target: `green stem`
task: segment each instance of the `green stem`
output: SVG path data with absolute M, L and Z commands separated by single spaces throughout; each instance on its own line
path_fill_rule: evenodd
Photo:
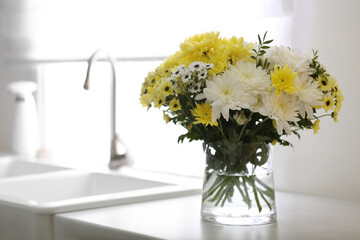
M 255 181 L 256 181 L 262 186 L 266 189 L 272 191 L 274 190 L 271 188 L 263 182 L 257 177 L 255 177 Z
M 238 140 L 239 142 L 247 125 L 250 121 L 253 114 L 253 113 L 252 111 L 249 117 L 243 126 L 243 127 L 239 135 Z
M 267 117 L 257 126 L 257 129 L 255 130 L 256 132 L 260 129 L 264 122 L 265 122 L 271 118 Z
M 215 206 L 219 206 L 217 205 L 219 204 L 221 200 L 227 192 L 228 191 L 223 191 L 223 189 L 221 189 L 221 192 L 219 189 L 219 193 L 220 192 L 222 193 L 216 198 L 218 199 L 215 204 Z M 214 202 L 215 200 L 215 196 L 213 200 Z M 226 199 L 226 198 L 227 197 L 223 198 Z
M 313 120 L 318 119 L 323 117 L 332 116 L 332 114 L 326 114 L 319 116 L 315 116 L 311 119 L 309 120 Z
M 229 190 L 227 189 L 226 193 L 222 202 L 221 203 L 221 207 L 223 207 L 225 203 L 229 196 Z M 229 187 L 231 187 L 230 185 Z
M 255 183 L 254 176 L 253 176 L 249 178 L 250 182 L 251 186 L 252 185 L 254 193 L 255 200 L 258 207 L 259 212 L 263 211 L 262 210 L 262 207 L 259 200 L 258 193 Z
M 271 204 L 269 203 L 261 191 L 262 190 L 258 190 L 259 193 L 262 198 L 268 206 L 271 211 L 272 209 Z
M 214 193 L 220 186 L 221 184 L 222 186 L 223 180 L 222 178 L 219 182 L 215 182 L 203 195 L 203 201 L 204 201 Z M 217 179 L 219 179 L 218 177 Z
M 255 177 L 255 181 L 259 183 L 264 189 L 265 187 L 265 191 L 262 192 L 272 199 L 274 199 L 275 198 L 274 189 L 270 187 L 261 181 L 259 178 Z
M 252 208 L 251 207 L 251 201 L 250 199 L 246 197 L 243 191 L 240 186 L 240 182 L 236 177 L 236 181 L 235 179 L 236 182 L 235 185 L 239 191 L 241 195 L 244 202 L 248 205 L 248 209 Z
M 225 188 L 226 184 L 223 184 L 218 190 L 214 197 L 210 200 L 213 201 L 215 201 L 219 196 L 220 194 L 223 195 L 222 192 L 223 194 L 223 189 Z
M 243 160 L 241 161 L 239 165 L 236 169 L 238 171 L 239 171 L 243 170 L 246 165 L 247 164 L 249 159 L 252 158 L 255 153 L 256 153 L 257 149 L 258 148 L 254 148 L 253 152 L 249 154 L 247 154 L 247 157 Z
M 246 177 L 242 177 L 243 181 L 245 194 L 248 199 L 250 199 L 249 196 L 249 195 L 246 183 Z
M 227 138 L 223 131 L 223 127 L 221 121 L 221 119 L 218 120 L 219 124 L 217 127 L 221 133 L 224 139 L 228 139 Z

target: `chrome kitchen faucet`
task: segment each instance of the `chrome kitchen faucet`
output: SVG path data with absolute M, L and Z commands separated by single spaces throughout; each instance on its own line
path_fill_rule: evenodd
M 97 49 L 91 56 L 88 60 L 88 65 L 86 79 L 84 85 L 84 90 L 89 90 L 89 85 L 90 73 L 93 62 L 99 59 L 99 55 L 102 53 L 106 61 L 110 63 L 112 72 L 111 92 L 110 96 L 111 106 L 110 126 L 111 136 L 111 147 L 109 167 L 111 169 L 117 169 L 122 166 L 129 163 L 129 160 L 126 155 L 127 151 L 124 145 L 116 132 L 116 80 L 115 61 L 107 52 L 102 49 Z

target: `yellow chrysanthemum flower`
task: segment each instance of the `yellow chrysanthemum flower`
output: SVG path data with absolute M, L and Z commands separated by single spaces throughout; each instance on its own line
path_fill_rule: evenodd
M 249 43 L 244 45 L 243 37 L 238 38 L 234 36 L 232 38 L 223 40 L 229 50 L 228 55 L 228 61 L 233 65 L 235 65 L 239 60 L 252 62 L 254 61 L 250 56 L 254 54 L 251 51 L 254 45 L 253 43 Z
M 170 111 L 174 112 L 180 110 L 181 108 L 180 101 L 177 99 L 173 99 L 170 101 L 169 108 L 170 106 Z
M 293 94 L 294 93 L 296 89 L 294 83 L 295 78 L 297 74 L 296 72 L 292 72 L 292 69 L 286 65 L 283 67 L 275 65 L 274 70 L 275 71 L 271 71 L 271 77 L 273 84 L 269 89 L 269 90 L 272 88 L 276 88 L 276 95 L 279 96 L 281 95 L 282 91 L 289 94 Z
M 194 116 L 196 121 L 195 120 L 194 124 L 204 124 L 205 126 L 209 125 L 213 126 L 217 126 L 218 125 L 217 121 L 213 122 L 212 121 L 212 109 L 209 103 L 203 103 L 201 104 L 196 104 L 196 108 L 191 110 L 192 115 Z
M 323 108 L 325 111 L 326 112 L 327 112 L 332 109 L 333 109 L 333 108 L 335 105 L 335 101 L 333 96 L 329 94 L 325 96 L 324 97 L 323 101 L 324 105 L 323 103 Z
M 163 118 L 166 123 L 166 124 L 170 122 L 171 120 L 169 116 L 169 115 L 164 112 L 163 114 Z
M 164 60 L 164 61 L 160 66 L 158 69 L 160 76 L 165 77 L 170 77 L 170 76 L 172 72 L 177 66 L 182 64 L 182 63 L 178 61 L 181 59 L 179 59 L 181 52 L 179 51 L 172 55 Z
M 320 124 L 319 126 L 320 122 L 320 119 L 317 119 L 313 124 L 314 135 L 315 134 L 317 134 L 320 128 Z
M 210 63 L 214 64 L 214 68 L 209 70 L 209 74 L 213 75 L 222 72 L 227 66 L 227 62 L 228 50 L 226 46 L 219 36 L 220 32 L 210 32 L 203 34 L 197 34 L 187 39 L 182 43 L 180 45 L 181 53 L 179 61 L 187 66 L 191 63 L 196 61 L 200 61 L 206 63 Z

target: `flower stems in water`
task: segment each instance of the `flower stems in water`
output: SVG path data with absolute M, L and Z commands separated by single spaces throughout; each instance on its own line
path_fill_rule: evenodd
M 227 202 L 231 203 L 235 191 L 238 191 L 241 197 L 243 202 L 247 205 L 248 209 L 252 208 L 255 202 L 257 208 L 260 213 L 263 209 L 262 201 L 264 202 L 271 211 L 272 207 L 270 203 L 274 200 L 274 189 L 269 186 L 259 179 L 259 177 L 255 175 L 241 176 L 234 176 L 216 175 L 209 173 L 207 173 L 213 175 L 212 177 L 206 176 L 206 180 L 210 181 L 214 180 L 210 187 L 205 190 L 203 194 L 203 203 L 205 201 L 214 203 L 215 207 L 220 205 L 222 208 L 225 204 Z M 252 190 L 253 197 L 252 198 L 250 190 Z M 205 181 L 205 185 L 209 184 Z

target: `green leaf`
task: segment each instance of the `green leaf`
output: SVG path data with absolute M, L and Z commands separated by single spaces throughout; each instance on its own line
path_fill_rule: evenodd
M 266 52 L 262 50 L 259 55 L 259 56 L 263 56 Z
M 263 37 L 264 42 L 267 34 L 267 31 L 266 31 Z
M 294 131 L 292 131 L 298 138 L 299 140 L 300 138 L 300 134 L 298 132 Z
M 260 35 L 258 35 L 258 40 L 260 45 L 262 45 L 262 41 L 261 40 Z
M 184 135 L 180 135 L 178 138 L 178 141 L 176 142 L 180 143 L 184 143 L 183 142 L 186 136 L 186 134 L 182 134 Z
M 273 40 L 267 40 L 269 41 L 265 41 L 264 44 L 269 44 L 273 42 Z

